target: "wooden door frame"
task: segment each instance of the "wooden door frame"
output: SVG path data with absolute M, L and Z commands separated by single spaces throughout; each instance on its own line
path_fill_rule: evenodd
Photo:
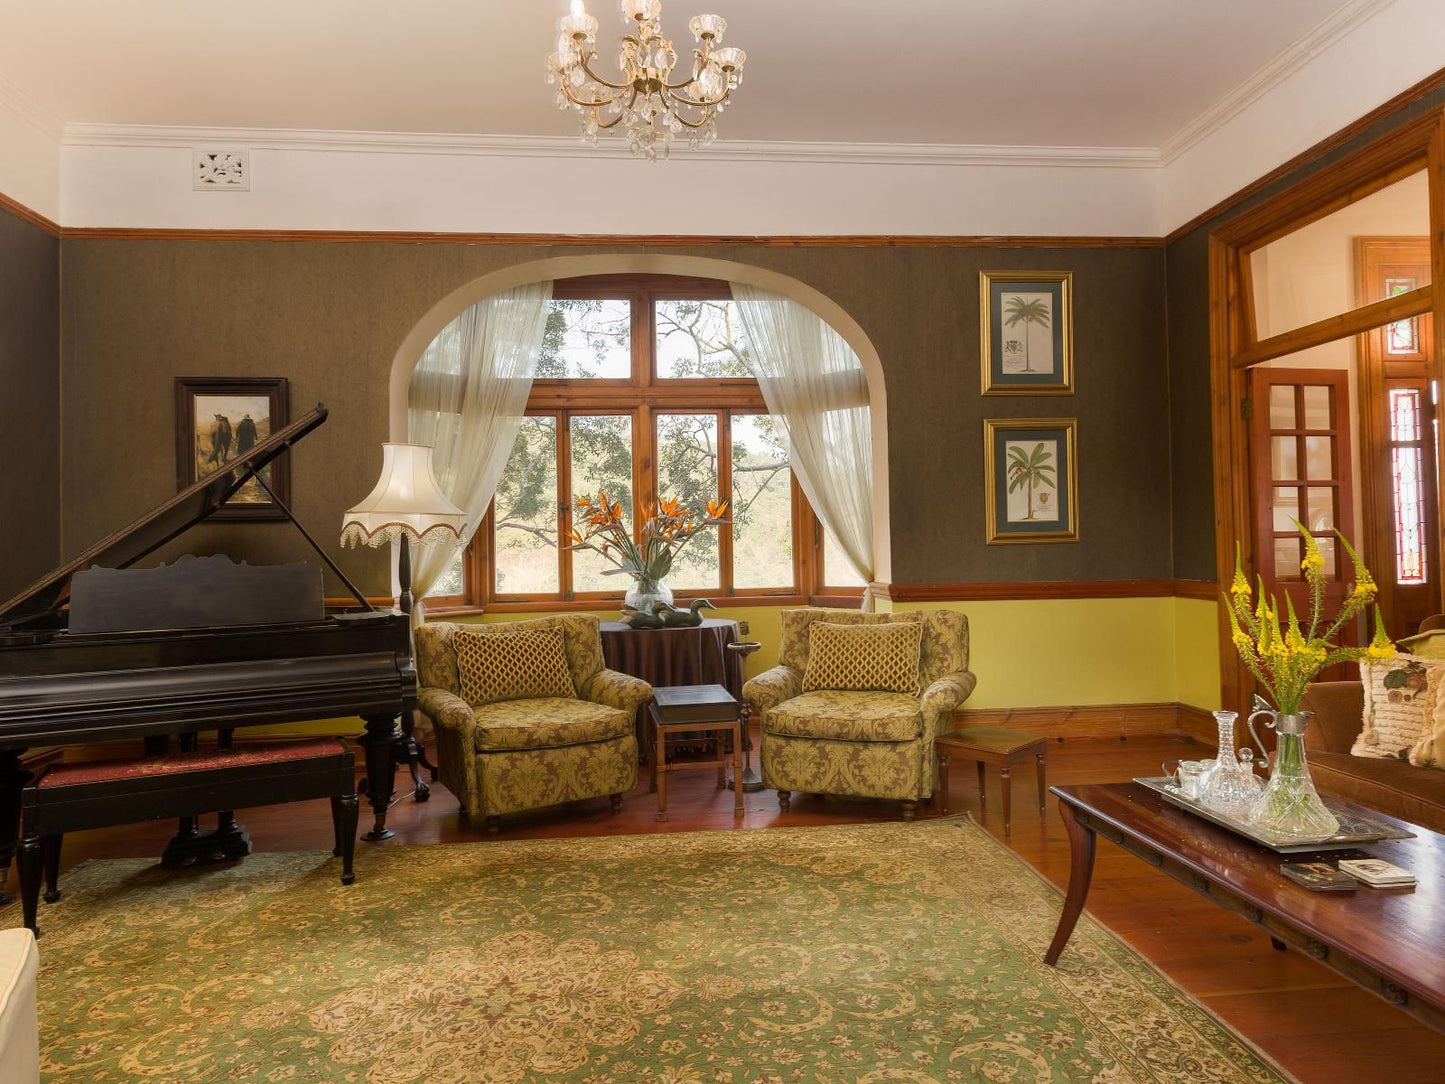
M 1445 201 L 1445 108 L 1436 108 L 1225 223 L 1209 235 L 1209 293 L 1211 409 L 1217 582 L 1225 588 L 1233 578 L 1236 543 L 1250 579 L 1255 569 L 1252 472 L 1249 465 L 1249 422 L 1243 415 L 1248 393 L 1248 370 L 1252 365 L 1360 333 L 1379 325 L 1408 317 L 1432 314 L 1437 371 L 1445 339 Z M 1259 341 L 1254 335 L 1249 254 L 1266 243 L 1328 215 L 1424 168 L 1428 172 L 1432 284 L 1413 291 Z M 1227 708 L 1242 709 L 1254 681 L 1234 652 L 1227 615 L 1221 606 L 1218 615 L 1222 701 Z

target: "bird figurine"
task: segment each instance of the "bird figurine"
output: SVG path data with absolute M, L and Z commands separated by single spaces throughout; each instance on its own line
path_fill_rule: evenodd
M 688 609 L 684 610 L 665 604 L 659 607 L 656 611 L 661 618 L 665 627 L 696 627 L 701 625 L 703 620 L 701 609 L 715 610 L 717 608 L 706 598 L 700 598 L 693 601 Z

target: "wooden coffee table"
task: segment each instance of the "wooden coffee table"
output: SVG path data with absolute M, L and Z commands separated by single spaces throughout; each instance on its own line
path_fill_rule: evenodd
M 1011 768 L 1013 764 L 1033 758 L 1035 762 L 1040 810 L 1044 809 L 1046 794 L 1046 755 L 1048 736 L 1040 733 L 1006 728 L 969 727 L 938 735 L 934 740 L 939 769 L 939 813 L 947 814 L 948 803 L 948 768 L 952 759 L 970 759 L 976 761 L 980 796 L 980 813 L 985 812 L 986 767 L 991 764 L 999 768 L 1001 785 L 1005 836 L 1011 835 Z
M 1044 962 L 1056 964 L 1083 909 L 1091 878 L 1096 836 L 1101 836 L 1260 927 L 1276 941 L 1296 948 L 1438 1030 L 1445 1031 L 1445 836 L 1371 811 L 1372 816 L 1398 824 L 1418 837 L 1361 845 L 1367 853 L 1413 871 L 1419 880 L 1416 889 L 1380 890 L 1362 886 L 1352 893 L 1315 893 L 1286 879 L 1279 871 L 1281 862 L 1305 860 L 1305 855 L 1283 856 L 1183 811 L 1136 783 L 1053 786 L 1071 845 L 1071 872 L 1063 913 Z

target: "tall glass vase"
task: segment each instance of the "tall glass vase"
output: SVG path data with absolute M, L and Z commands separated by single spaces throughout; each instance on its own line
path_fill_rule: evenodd
M 1248 818 L 1255 826 L 1278 837 L 1305 842 L 1328 839 L 1339 831 L 1339 823 L 1320 798 L 1311 779 L 1304 742 L 1304 732 L 1313 713 L 1284 714 L 1268 709 L 1261 709 L 1252 714 L 1249 721 L 1252 732 L 1255 719 L 1261 716 L 1271 716 L 1269 723 L 1277 731 L 1277 744 L 1269 780 L 1263 793 L 1249 811 Z
M 674 596 L 670 588 L 663 580 L 640 577 L 633 579 L 625 595 L 624 606 L 630 609 L 650 613 L 653 605 L 657 603 L 673 604 Z

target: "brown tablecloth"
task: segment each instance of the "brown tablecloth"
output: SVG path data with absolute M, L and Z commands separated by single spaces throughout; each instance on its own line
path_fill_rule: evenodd
M 600 627 L 605 664 L 608 668 L 640 678 L 655 686 L 717 684 L 726 687 L 741 703 L 743 679 L 741 658 L 725 648 L 739 638 L 736 622 L 708 617 L 699 627 L 634 630 L 620 621 L 602 621 Z M 649 748 L 646 706 L 638 712 L 635 724 L 640 754 L 645 756 Z

